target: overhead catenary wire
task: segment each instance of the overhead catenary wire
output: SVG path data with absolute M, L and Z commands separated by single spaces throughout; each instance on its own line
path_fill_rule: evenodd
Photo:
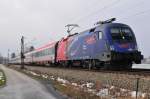
M 120 2 L 120 0 L 115 0 L 115 1 L 103 7 L 102 8 L 95 11 L 91 13 L 90 13 L 87 15 L 77 19 L 75 22 L 80 22 L 87 18 L 88 17 L 90 17 L 101 11 L 112 7 Z
M 76 22 L 81 22 L 87 18 L 85 17 L 91 17 L 97 13 L 99 13 L 102 9 L 104 13 L 104 10 L 112 7 L 120 2 L 120 0 L 117 0 L 111 3 L 112 4 L 107 5 L 102 8 L 91 13 L 83 17 L 79 18 L 77 18 L 79 19 L 74 22 L 78 23 Z M 137 16 L 144 14 L 147 12 L 149 12 L 150 9 L 147 10 L 139 12 L 136 13 L 128 16 L 122 17 L 124 18 L 119 18 L 122 19 L 129 19 L 130 17 Z M 133 9 L 137 8 L 138 6 L 139 5 L 144 3 L 146 1 L 142 1 L 136 4 L 137 5 L 132 6 L 132 8 L 130 7 L 125 10 L 128 11 L 128 10 L 133 8 Z M 130 11 L 132 11 L 131 9 Z
M 145 3 L 145 1 L 141 0 L 143 1 L 139 0 L 141 1 L 133 4 L 135 5 L 129 6 L 123 10 L 127 12 L 129 11 L 129 12 L 133 11 L 133 9 L 137 8 L 141 5 Z M 118 11 L 121 13 L 123 11 Z
M 140 0 L 142 2 L 134 3 L 134 5 L 132 5 L 132 6 L 128 7 L 126 9 L 124 9 L 124 11 L 121 10 L 118 13 L 121 13 L 121 16 L 119 16 L 120 14 L 118 15 L 119 19 L 129 19 L 130 17 L 132 17 L 132 16 L 138 16 L 138 15 L 141 15 L 147 12 L 147 10 L 144 10 L 144 11 L 140 11 L 133 14 L 130 14 L 130 15 L 126 14 L 126 13 L 129 13 L 129 12 L 132 13 L 134 10 L 137 10 L 137 8 L 139 8 L 139 5 L 145 4 L 145 1 L 142 0 L 142 1 Z M 121 13 L 121 12 L 124 12 L 124 13 Z M 136 9 L 135 8 L 136 8 Z M 125 15 L 124 15 L 125 14 Z M 127 15 L 128 15 L 128 16 Z
M 146 10 L 139 12 L 133 14 L 119 19 L 123 20 L 128 19 L 129 19 L 129 18 L 141 15 L 148 13 L 150 13 L 150 9 L 149 9 L 147 10 Z

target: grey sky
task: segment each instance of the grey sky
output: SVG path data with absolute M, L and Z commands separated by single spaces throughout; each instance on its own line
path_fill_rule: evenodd
M 25 41 L 28 42 L 32 41 L 33 44 L 37 46 L 47 43 L 50 41 L 55 41 L 62 38 L 63 37 L 67 35 L 66 30 L 64 26 L 69 23 L 76 23 L 80 25 L 80 28 L 76 29 L 77 30 L 73 32 L 82 31 L 93 26 L 93 25 L 96 21 L 105 19 L 113 17 L 115 17 L 119 20 L 116 22 L 119 22 L 127 24 L 131 26 L 134 31 L 137 38 L 137 41 L 140 49 L 145 56 L 150 56 L 150 50 L 149 52 L 150 46 L 149 47 L 150 37 L 150 32 L 149 28 L 150 21 L 149 16 L 150 18 L 150 1 L 146 0 L 91 0 L 0 0 L 0 44 L 1 48 L 0 51 L 3 55 L 7 56 L 7 51 L 9 48 L 11 52 L 16 52 L 20 47 L 20 39 L 23 34 L 26 38 Z

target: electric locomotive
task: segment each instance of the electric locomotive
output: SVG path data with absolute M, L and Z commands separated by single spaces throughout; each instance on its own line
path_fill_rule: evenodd
M 140 64 L 143 57 L 138 49 L 136 39 L 134 33 L 131 28 L 127 25 L 120 23 L 113 23 L 114 20 L 115 22 L 115 18 L 111 18 L 113 19 L 97 22 L 98 26 L 77 34 L 69 36 L 58 43 L 57 54 L 56 58 L 59 63 L 67 65 L 75 65 L 77 64 L 84 67 L 88 67 L 89 69 L 94 68 L 115 69 L 131 69 L 133 63 L 135 63 Z

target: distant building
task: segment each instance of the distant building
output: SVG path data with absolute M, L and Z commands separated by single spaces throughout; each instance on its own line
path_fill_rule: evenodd
M 149 63 L 150 65 L 150 57 L 148 58 L 147 59 L 147 63 Z
M 143 63 L 150 64 L 150 56 L 149 58 L 145 58 L 143 59 Z

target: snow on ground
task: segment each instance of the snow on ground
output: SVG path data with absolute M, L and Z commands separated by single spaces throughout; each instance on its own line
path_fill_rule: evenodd
M 48 78 L 48 75 L 44 75 L 43 73 L 42 77 L 44 78 Z
M 79 86 L 78 85 L 77 83 L 71 83 L 71 85 L 75 86 Z
M 91 83 L 87 82 L 86 87 L 88 88 L 92 88 L 94 85 L 94 83 Z
M 139 97 L 145 98 L 146 97 L 146 93 L 144 93 L 138 92 L 137 95 Z M 136 91 L 131 91 L 133 92 L 130 92 L 132 98 L 135 98 L 136 96 Z
M 108 88 L 103 88 L 105 89 L 100 89 L 100 91 L 96 94 L 97 96 L 106 97 L 109 95 L 109 91 Z
M 40 75 L 32 71 L 24 70 L 24 72 L 29 73 L 35 76 L 40 76 Z
M 62 83 L 65 84 L 69 83 L 70 82 L 66 80 L 59 77 L 58 76 L 57 81 Z
M 51 81 L 52 80 L 55 80 L 54 76 L 50 76 Z
M 131 67 L 133 68 L 144 69 L 150 69 L 150 64 L 135 64 Z

